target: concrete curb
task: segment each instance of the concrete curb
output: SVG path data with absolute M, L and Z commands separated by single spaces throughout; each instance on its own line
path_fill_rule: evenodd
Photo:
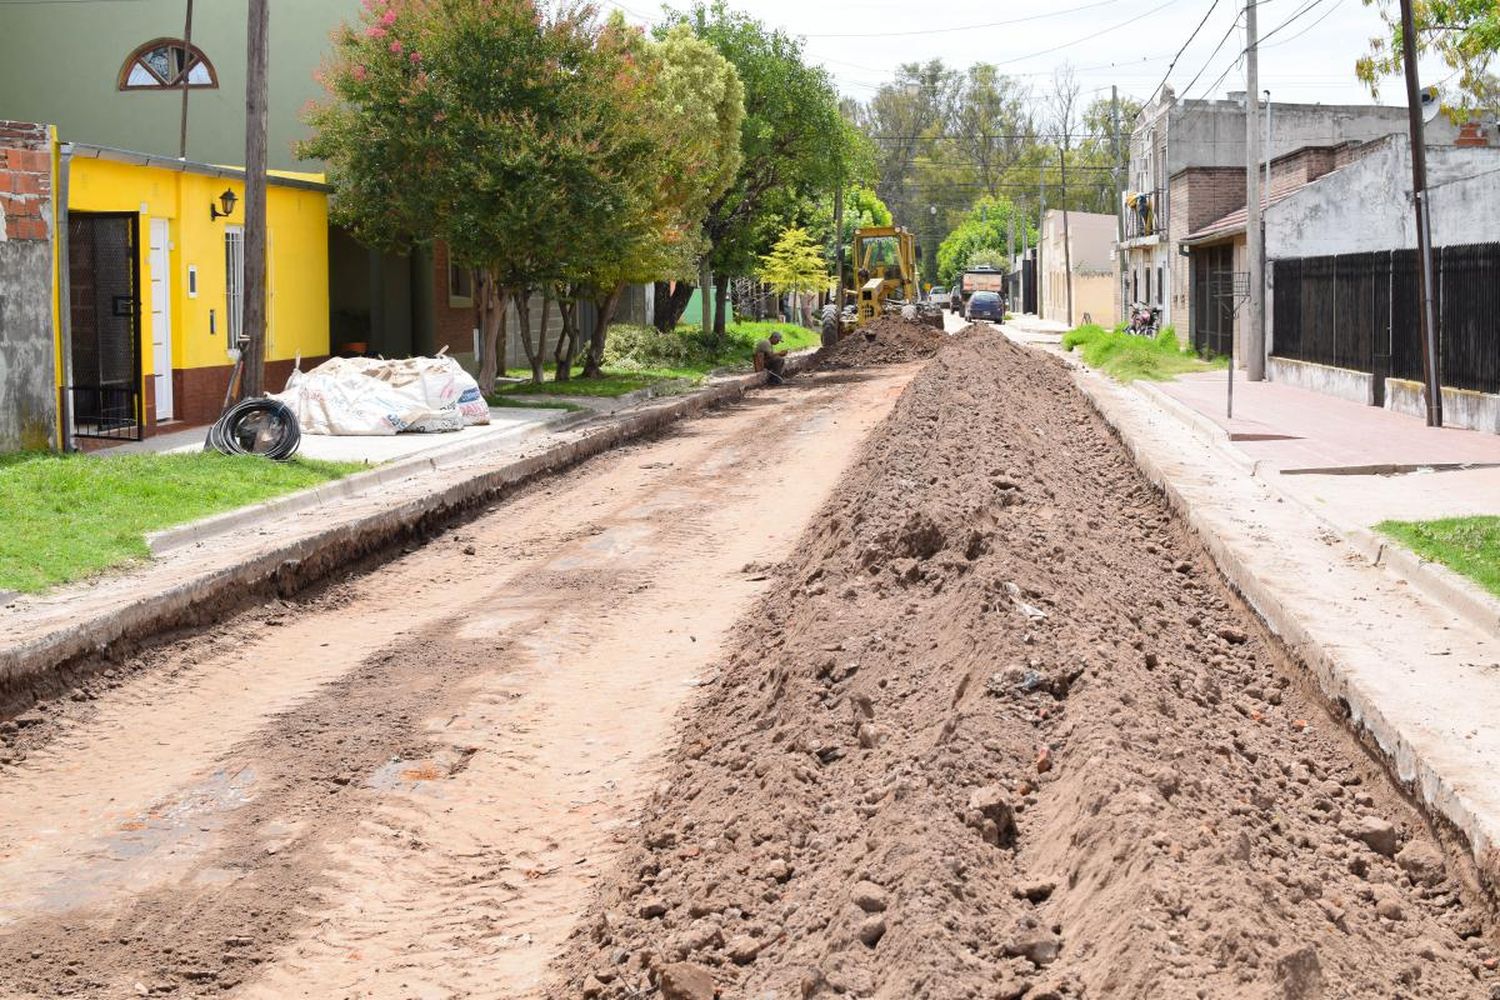
M 433 471 L 459 460 L 476 456 L 499 445 L 519 442 L 545 430 L 552 431 L 562 430 L 596 416 L 591 413 L 575 413 L 554 421 L 521 427 L 515 433 L 460 442 L 401 459 L 312 488 L 147 534 L 146 541 L 151 555 L 156 556 L 232 531 L 249 529 L 276 517 L 318 506 L 416 475 Z
M 1330 520 L 1325 513 L 1296 495 L 1281 488 L 1275 474 L 1267 474 L 1259 460 L 1252 459 L 1233 447 L 1227 431 L 1211 419 L 1174 399 L 1155 386 L 1136 383 L 1131 387 L 1164 411 L 1182 422 L 1197 435 L 1212 445 L 1227 459 L 1266 485 L 1278 498 L 1307 512 L 1328 530 L 1341 537 L 1372 564 L 1403 580 L 1431 600 L 1477 628 L 1500 638 L 1500 601 L 1452 570 L 1424 559 L 1402 546 L 1369 529 L 1343 527 Z
M 1097 384 L 1101 376 L 1075 367 L 1074 382 L 1106 423 L 1114 430 L 1146 478 L 1164 492 L 1168 502 L 1202 542 L 1225 580 L 1239 593 L 1262 620 L 1308 668 L 1336 715 L 1347 713 L 1355 733 L 1371 741 L 1396 777 L 1413 788 L 1429 813 L 1444 820 L 1464 836 L 1483 878 L 1492 883 L 1500 878 L 1500 858 L 1494 845 L 1500 844 L 1500 825 L 1473 809 L 1461 788 L 1449 780 L 1382 710 L 1378 693 L 1368 690 L 1360 674 L 1345 661 L 1340 651 L 1317 640 L 1299 618 L 1221 537 L 1210 518 L 1196 508 L 1124 424 L 1109 387 Z
M 169 629 L 213 620 L 223 605 L 243 602 L 243 595 L 271 592 L 291 593 L 368 554 L 396 543 L 428 524 L 475 505 L 540 476 L 556 472 L 719 405 L 739 399 L 765 382 L 764 373 L 751 373 L 619 418 L 601 421 L 597 430 L 534 455 L 490 468 L 388 510 L 338 523 L 307 537 L 274 547 L 237 565 L 197 576 L 0 650 L 0 696 L 42 681 L 62 667 L 80 658 L 104 655 L 121 640 L 142 640 Z M 816 358 L 806 355 L 789 359 L 788 370 L 798 372 L 813 368 Z

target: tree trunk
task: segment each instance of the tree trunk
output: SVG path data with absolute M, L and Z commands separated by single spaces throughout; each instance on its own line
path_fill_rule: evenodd
M 540 385 L 544 380 L 544 369 L 546 326 L 548 318 L 550 300 L 544 296 L 541 314 L 541 323 L 537 338 L 532 337 L 531 316 L 530 289 L 524 286 L 519 286 L 512 291 L 515 297 L 518 316 L 518 325 L 521 342 L 531 370 L 533 383 Z
M 721 274 L 714 277 L 715 304 L 713 330 L 714 341 L 716 345 L 723 345 L 726 335 L 726 307 L 728 295 L 729 277 Z
M 562 325 L 562 330 L 554 353 L 555 369 L 554 380 L 560 382 L 570 380 L 572 363 L 576 353 L 579 336 L 578 321 L 578 286 L 569 286 L 564 288 L 558 302 Z
M 694 286 L 689 283 L 679 282 L 666 298 L 665 304 L 659 299 L 654 312 L 655 327 L 662 332 L 669 332 L 675 328 L 680 321 L 690 301 Z
M 591 336 L 582 376 L 586 378 L 597 378 L 602 376 L 602 361 L 606 345 L 607 331 L 626 287 L 626 282 L 620 282 L 602 298 L 596 299 L 597 323 Z
M 486 274 L 482 280 L 482 284 L 476 283 L 476 290 L 480 295 L 481 310 L 482 361 L 478 379 L 481 391 L 487 395 L 493 392 L 497 374 L 504 375 L 504 350 L 508 289 L 500 285 L 493 275 Z

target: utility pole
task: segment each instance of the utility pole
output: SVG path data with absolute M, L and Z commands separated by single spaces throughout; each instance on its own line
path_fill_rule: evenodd
M 1066 299 L 1066 324 L 1071 328 L 1073 324 L 1073 275 L 1071 267 L 1071 255 L 1069 221 L 1069 214 L 1067 205 L 1066 160 L 1068 140 L 1065 134 L 1063 145 L 1059 152 L 1061 179 L 1061 192 Z
M 192 46 L 193 0 L 186 0 L 183 67 L 181 79 L 182 92 L 180 126 L 179 159 L 187 160 L 188 119 Z
M 246 121 L 243 333 L 247 339 L 244 348 L 243 398 L 260 396 L 264 388 L 264 370 L 266 318 L 267 212 L 267 104 L 269 0 L 249 0 L 247 35 Z
M 1259 109 L 1260 89 L 1258 84 L 1257 15 L 1258 0 L 1246 0 L 1246 190 L 1247 220 L 1246 227 L 1249 276 L 1249 292 L 1244 355 L 1248 380 L 1263 381 L 1265 376 L 1265 329 L 1264 236 L 1262 230 L 1260 156 L 1261 134 Z
M 1434 278 L 1432 260 L 1429 195 L 1427 188 L 1425 153 L 1425 131 L 1421 106 L 1412 0 L 1401 0 L 1403 51 L 1402 59 L 1406 82 L 1413 178 L 1413 190 L 1419 259 L 1418 278 L 1421 302 L 1420 327 L 1423 349 L 1423 372 L 1427 398 L 1426 422 L 1429 427 L 1443 426 L 1440 360 L 1438 350 L 1438 325 L 1433 300 Z
M 1045 308 L 1042 284 L 1042 260 L 1041 247 L 1045 234 L 1044 222 L 1046 207 L 1046 189 L 1044 168 L 1039 168 L 1039 200 L 1038 223 L 1038 238 L 1036 258 L 1034 269 L 1034 283 L 1036 294 L 1036 306 L 1038 318 L 1043 318 L 1045 314 Z
M 1124 216 L 1123 191 L 1125 172 L 1122 156 L 1122 150 L 1120 132 L 1120 115 L 1117 85 L 1112 85 L 1111 89 L 1112 139 L 1114 166 L 1113 176 L 1114 206 L 1117 224 L 1117 238 L 1115 254 L 1116 264 L 1116 294 L 1123 301 L 1124 273 Z M 1121 316 L 1125 315 L 1126 304 L 1121 300 Z

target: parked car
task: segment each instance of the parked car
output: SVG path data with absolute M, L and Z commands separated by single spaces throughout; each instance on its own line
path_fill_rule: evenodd
M 928 302 L 945 307 L 948 303 L 948 290 L 942 286 L 933 286 L 928 294 Z
M 970 321 L 982 320 L 990 320 L 994 322 L 1004 322 L 1004 309 L 1000 297 L 997 293 L 989 291 L 977 291 L 970 296 L 967 306 L 966 318 Z
M 955 285 L 951 290 L 949 294 L 949 307 L 952 312 L 957 315 L 962 316 L 964 311 L 965 301 L 962 291 L 961 285 Z

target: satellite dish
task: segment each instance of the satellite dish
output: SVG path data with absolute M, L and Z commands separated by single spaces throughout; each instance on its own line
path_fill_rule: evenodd
M 1428 123 L 1432 122 L 1441 111 L 1441 103 L 1438 98 L 1438 88 L 1433 85 L 1423 89 L 1420 96 L 1421 101 L 1423 120 Z

